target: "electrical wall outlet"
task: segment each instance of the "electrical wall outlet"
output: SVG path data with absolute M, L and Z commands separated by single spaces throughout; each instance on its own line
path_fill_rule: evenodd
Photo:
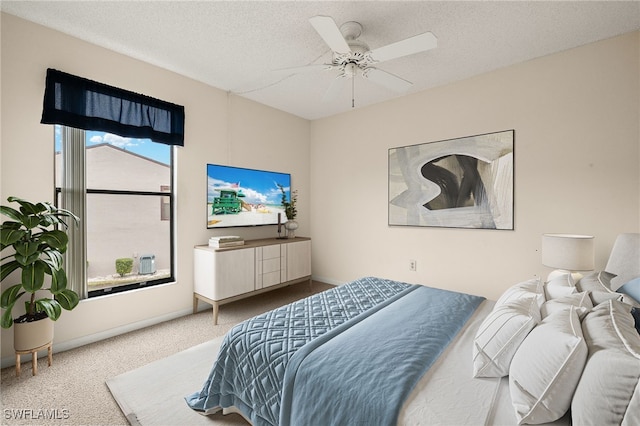
M 417 264 L 416 260 L 410 260 L 409 263 L 409 270 L 412 271 L 416 271 L 417 269 Z

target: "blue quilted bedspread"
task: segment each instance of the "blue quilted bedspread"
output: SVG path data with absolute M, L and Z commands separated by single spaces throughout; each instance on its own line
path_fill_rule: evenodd
M 400 380 L 401 395 L 391 397 L 402 401 L 419 378 L 443 350 L 479 304 L 483 298 L 382 279 L 368 277 L 309 297 L 255 317 L 237 325 L 225 336 L 218 357 L 202 390 L 186 397 L 187 405 L 208 415 L 228 407 L 236 407 L 255 425 L 299 424 L 296 419 L 324 418 L 338 414 L 331 395 L 336 392 L 340 398 L 349 397 L 336 387 L 347 377 L 366 375 L 367 371 L 378 372 L 400 364 L 405 365 L 396 374 L 399 378 L 410 375 L 415 377 Z M 436 321 L 449 324 L 436 338 L 416 339 L 428 328 Z M 397 361 L 388 349 L 400 343 L 402 364 Z M 325 387 L 326 400 L 319 399 L 319 384 Z M 423 310 L 432 312 L 430 318 L 416 318 Z M 350 403 L 356 400 L 344 404 L 345 410 L 360 411 Z M 408 353 L 415 353 L 418 360 L 407 362 Z M 423 351 L 432 352 L 431 361 L 426 360 Z M 433 315 L 447 314 L 446 322 Z M 354 367 L 364 368 L 365 374 L 358 374 Z M 380 385 L 374 380 L 363 388 Z M 407 323 L 417 324 L 418 329 L 408 327 Z

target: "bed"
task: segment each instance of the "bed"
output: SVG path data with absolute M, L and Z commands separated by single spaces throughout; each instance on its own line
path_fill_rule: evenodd
M 185 397 L 188 406 L 205 416 L 216 412 L 239 413 L 252 425 L 397 425 L 630 424 L 640 424 L 640 337 L 636 323 L 640 274 L 637 258 L 616 264 L 617 271 L 596 271 L 573 283 L 571 273 L 544 284 L 538 277 L 513 284 L 494 302 L 479 296 L 369 276 L 292 303 L 238 324 L 227 333 L 210 373 L 201 389 Z M 610 283 L 617 276 L 632 277 L 625 282 Z M 640 246 L 640 234 L 623 234 L 628 236 Z

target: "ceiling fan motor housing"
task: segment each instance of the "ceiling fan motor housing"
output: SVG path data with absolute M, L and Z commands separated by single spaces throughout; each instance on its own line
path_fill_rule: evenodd
M 370 50 L 368 45 L 363 41 L 357 39 L 362 33 L 363 26 L 359 23 L 354 21 L 350 21 L 343 23 L 340 27 L 340 31 L 350 49 L 350 52 L 344 53 L 333 52 L 333 59 L 332 63 L 339 68 L 343 77 L 353 77 L 356 75 L 358 68 L 363 70 L 373 62 L 370 59 L 366 54 Z

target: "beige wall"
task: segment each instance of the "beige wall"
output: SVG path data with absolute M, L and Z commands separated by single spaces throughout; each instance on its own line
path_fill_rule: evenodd
M 300 191 L 299 208 L 300 235 L 309 235 L 309 122 L 286 113 L 232 96 L 225 92 L 159 68 L 98 47 L 6 14 L 2 14 L 1 31 L 1 85 L 2 89 L 1 170 L 0 198 L 4 204 L 8 196 L 13 195 L 32 200 L 53 201 L 54 157 L 53 126 L 40 124 L 46 69 L 50 67 L 182 105 L 186 110 L 185 147 L 177 149 L 177 283 L 82 301 L 73 312 L 64 312 L 56 324 L 54 350 L 60 350 L 190 312 L 192 305 L 193 274 L 192 269 L 192 246 L 206 243 L 210 235 L 225 233 L 221 230 L 206 230 L 206 162 L 221 163 L 244 167 L 256 167 L 291 173 L 293 186 Z M 13 361 L 13 329 L 2 330 L 2 366 Z M 275 226 L 233 230 L 248 239 L 277 236 Z
M 473 293 L 495 298 L 509 285 L 539 275 L 546 277 L 550 270 L 540 264 L 541 234 L 546 232 L 581 233 L 595 235 L 597 268 L 603 268 L 616 234 L 640 231 L 640 134 L 639 130 L 640 96 L 639 33 L 637 32 L 517 65 L 379 105 L 312 122 L 311 164 L 313 275 L 329 283 L 340 283 L 366 275 L 374 275 Z M 499 131 L 515 129 L 515 231 L 506 231 L 408 227 L 387 226 L 387 164 L 389 148 Z M 417 272 L 409 272 L 409 259 L 417 260 Z

